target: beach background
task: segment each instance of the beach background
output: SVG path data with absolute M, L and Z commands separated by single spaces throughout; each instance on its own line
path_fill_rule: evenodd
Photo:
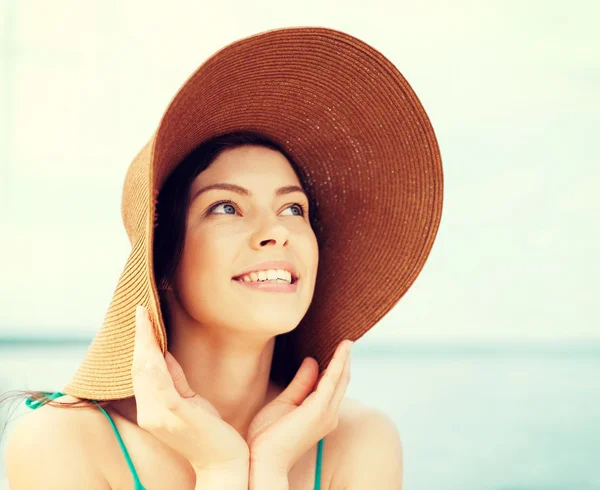
M 141 1 L 0 0 L 0 393 L 17 389 L 59 389 L 72 375 L 103 318 L 130 248 L 120 215 L 122 184 L 130 161 L 150 137 L 170 99 L 195 68 L 221 47 L 254 33 L 285 26 L 325 26 L 345 31 L 368 42 L 391 60 L 411 84 L 433 123 L 444 160 L 444 211 L 436 241 L 422 273 L 398 305 L 355 345 L 349 395 L 384 411 L 394 419 L 404 444 L 404 489 L 563 490 L 600 490 L 600 312 L 598 301 L 600 269 L 600 150 L 597 143 L 600 124 L 599 4 L 590 0 L 476 2 L 472 0 L 407 2 L 386 0 L 308 0 L 300 2 L 222 0 L 210 4 L 177 0 L 158 7 Z M 0 424 L 23 415 L 27 407 L 0 407 Z M 13 423 L 9 423 L 0 445 L 0 482 L 4 481 L 4 448 Z
M 352 376 L 347 395 L 384 411 L 392 417 L 400 432 L 404 451 L 404 488 L 412 490 L 596 490 L 600 488 L 600 472 L 597 464 L 600 445 L 600 343 L 507 341 L 490 343 L 462 342 L 458 343 L 410 342 L 396 344 L 358 341 L 353 348 Z M 56 345 L 41 344 L 37 345 L 0 345 L 2 368 L 0 375 L 0 392 L 9 389 L 42 389 L 58 392 L 72 373 L 86 350 L 82 344 Z M 23 403 L 12 406 L 7 434 L 18 418 L 31 410 Z M 4 424 L 9 414 L 6 409 L 0 413 L 0 423 Z M 6 435 L 0 444 L 0 452 L 4 454 Z

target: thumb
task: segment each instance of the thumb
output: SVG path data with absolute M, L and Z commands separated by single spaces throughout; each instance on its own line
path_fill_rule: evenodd
M 167 351 L 165 357 L 165 361 L 177 392 L 181 395 L 182 398 L 190 398 L 194 397 L 195 393 L 190 387 L 188 383 L 183 370 L 181 366 L 171 353 Z
M 290 383 L 285 389 L 274 401 L 290 404 L 300 405 L 311 391 L 315 383 L 315 381 L 319 373 L 319 369 L 317 361 L 311 357 L 307 357 L 303 361 L 295 376 Z

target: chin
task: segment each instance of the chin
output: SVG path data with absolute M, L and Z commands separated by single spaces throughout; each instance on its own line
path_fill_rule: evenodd
M 261 331 L 268 332 L 274 335 L 284 334 L 296 328 L 299 324 L 299 320 L 289 318 L 289 316 L 285 318 L 274 317 L 267 320 L 254 318 L 252 321 L 254 331 Z
M 301 318 L 296 315 L 291 316 L 289 312 L 279 315 L 271 310 L 270 313 L 263 310 L 261 313 L 253 312 L 249 311 L 246 315 L 242 314 L 236 324 L 247 330 L 255 332 L 263 332 L 272 335 L 277 335 L 286 333 L 296 328 L 300 322 Z M 238 314 L 242 312 L 238 309 Z

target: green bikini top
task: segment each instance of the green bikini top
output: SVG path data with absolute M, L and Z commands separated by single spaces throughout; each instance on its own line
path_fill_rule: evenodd
M 127 463 L 133 476 L 135 485 L 133 490 L 146 490 L 140 481 L 132 461 L 114 422 L 110 416 L 103 407 L 102 407 L 92 400 L 104 414 L 110 423 L 118 441 Z M 322 464 L 322 456 L 324 441 L 323 437 L 318 443 L 316 466 L 315 483 L 314 490 L 320 490 L 321 488 L 320 484 Z M 25 402 L 28 407 L 35 410 L 44 404 L 42 400 L 35 401 L 31 398 L 27 398 Z M 51 400 L 64 396 L 64 393 L 58 392 L 46 394 L 46 399 Z

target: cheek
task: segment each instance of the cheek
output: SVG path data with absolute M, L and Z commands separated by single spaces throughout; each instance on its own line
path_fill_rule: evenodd
M 314 262 L 318 262 L 318 243 L 317 238 L 313 229 L 309 226 L 308 231 L 305 232 L 304 236 L 311 254 L 311 257 Z
M 318 265 L 319 259 L 319 247 L 318 242 L 316 236 L 313 231 L 312 235 L 313 257 L 313 258 L 315 265 Z
M 317 239 L 312 231 L 305 236 L 301 247 L 300 247 L 302 255 L 302 260 L 305 266 L 307 275 L 312 281 L 312 285 L 313 287 L 315 282 L 318 268 L 319 258 L 319 251 Z
M 233 240 L 224 236 L 214 227 L 193 232 L 187 235 L 182 258 L 179 269 L 179 275 L 181 279 L 181 288 L 192 287 L 201 284 L 205 286 L 215 286 L 220 282 L 226 281 L 229 277 L 234 251 Z

